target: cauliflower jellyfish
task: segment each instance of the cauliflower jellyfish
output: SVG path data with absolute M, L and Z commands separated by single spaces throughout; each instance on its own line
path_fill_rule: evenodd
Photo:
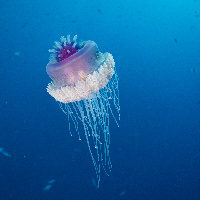
M 69 131 L 72 136 L 72 128 L 71 123 L 74 127 L 73 129 L 78 133 L 80 141 L 81 139 L 81 128 L 85 135 L 90 154 L 93 162 L 99 186 L 100 178 L 100 173 L 102 169 L 109 175 L 112 167 L 110 156 L 110 135 L 109 128 L 110 116 L 112 115 L 117 125 L 120 118 L 120 114 L 118 82 L 118 76 L 116 72 L 113 56 L 109 53 L 102 53 L 99 51 L 96 43 L 92 41 L 77 42 L 77 35 L 74 36 L 73 40 L 70 40 L 69 34 L 66 38 L 62 36 L 60 40 L 55 42 L 54 48 L 49 50 L 51 54 L 48 64 L 46 68 L 47 73 L 52 80 L 52 82 L 48 84 L 47 91 L 58 103 L 61 109 L 67 116 L 69 123 Z

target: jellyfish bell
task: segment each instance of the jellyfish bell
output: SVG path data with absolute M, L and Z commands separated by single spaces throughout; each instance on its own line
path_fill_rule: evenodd
M 111 54 L 106 53 L 104 54 L 98 52 L 98 48 L 95 42 L 91 41 L 83 42 L 82 44 L 78 44 L 74 38 L 72 43 L 70 40 L 65 40 L 62 36 L 60 40 L 64 43 L 55 42 L 57 48 L 49 51 L 55 53 L 51 57 L 46 69 L 47 73 L 53 81 L 53 83 L 49 84 L 47 91 L 58 101 L 63 103 L 67 103 L 81 100 L 90 97 L 92 93 L 97 91 L 106 86 L 107 83 L 114 73 L 114 66 L 115 64 Z M 96 70 L 99 68 L 98 73 Z M 104 65 L 100 65 L 104 63 Z
M 58 103 L 63 112 L 68 116 L 69 124 L 69 130 L 72 136 L 70 122 L 72 122 L 79 136 L 79 139 L 81 139 L 79 132 L 81 128 L 78 123 L 81 122 L 86 138 L 88 146 L 94 165 L 99 187 L 101 167 L 102 167 L 108 176 L 112 167 L 109 154 L 110 137 L 109 130 L 109 115 L 111 114 L 118 126 L 118 119 L 120 119 L 120 114 L 118 82 L 118 78 L 115 67 L 115 63 L 113 57 L 110 53 L 100 53 L 95 42 L 91 41 L 87 41 L 79 43 L 77 41 L 77 36 L 75 36 L 71 42 L 69 34 L 66 38 L 61 36 L 61 42 L 55 42 L 54 49 L 49 50 L 52 54 L 49 62 L 46 68 L 47 73 L 53 81 L 48 84 L 47 91 Z M 114 105 L 115 112 L 111 109 Z M 115 117 L 117 113 L 119 118 Z
M 59 62 L 53 63 L 49 63 L 47 66 L 47 72 L 50 77 L 54 80 L 54 84 L 58 87 L 62 87 L 68 85 L 74 85 L 80 80 L 85 79 L 87 75 L 95 71 L 99 65 L 97 57 L 98 51 L 97 45 L 93 42 L 88 40 L 85 44 L 83 48 L 81 48 L 81 46 L 76 43 L 63 44 L 60 48 L 58 47 L 57 51 L 56 60 Z

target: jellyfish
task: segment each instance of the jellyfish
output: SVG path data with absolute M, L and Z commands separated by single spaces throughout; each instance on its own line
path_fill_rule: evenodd
M 90 152 L 99 186 L 101 169 L 109 176 L 112 168 L 110 157 L 110 133 L 109 128 L 111 116 L 119 127 L 120 113 L 118 81 L 118 76 L 115 67 L 115 63 L 113 57 L 110 53 L 102 53 L 100 52 L 96 43 L 89 40 L 87 41 L 77 42 L 77 35 L 74 36 L 72 41 L 69 34 L 66 39 L 63 35 L 59 40 L 55 42 L 54 48 L 49 50 L 51 54 L 49 61 L 46 67 L 46 72 L 52 80 L 47 87 L 47 91 L 58 103 L 62 111 L 66 114 L 69 124 L 69 132 L 72 136 L 72 132 L 77 132 L 80 141 L 81 139 L 81 133 L 84 132 L 86 141 Z

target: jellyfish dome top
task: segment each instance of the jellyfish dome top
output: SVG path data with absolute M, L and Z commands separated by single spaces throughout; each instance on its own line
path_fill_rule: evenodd
M 83 129 L 95 169 L 99 187 L 100 173 L 102 168 L 109 176 L 112 166 L 109 154 L 110 136 L 109 129 L 110 113 L 119 127 L 118 122 L 120 118 L 120 114 L 118 82 L 118 78 L 115 67 L 115 63 L 113 57 L 110 53 L 100 53 L 96 43 L 92 41 L 77 42 L 77 38 L 76 34 L 71 42 L 69 34 L 66 39 L 63 35 L 60 39 L 60 42 L 56 41 L 53 49 L 48 50 L 52 53 L 49 60 L 50 60 L 46 68 L 47 73 L 53 81 L 47 85 L 47 91 L 58 103 L 63 112 L 67 115 L 69 123 L 69 131 L 72 136 L 72 129 L 70 123 L 74 124 L 74 129 L 78 134 L 80 141 L 81 139 L 81 129 Z M 80 122 L 83 126 L 78 126 Z

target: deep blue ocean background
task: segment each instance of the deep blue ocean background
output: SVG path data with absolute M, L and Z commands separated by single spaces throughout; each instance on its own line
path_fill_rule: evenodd
M 200 0 L 113 0 L 109 1 L 103 0 L 72 0 L 33 0 L 1 0 L 0 6 L 0 148 L 4 148 L 4 154 L 0 152 L 0 200 L 91 200 L 116 200 L 120 199 L 133 200 L 200 200 L 200 194 Z M 52 48 L 54 41 L 68 34 L 72 36 L 77 34 L 79 39 L 95 41 L 101 52 L 110 52 L 114 57 L 119 78 L 119 84 L 121 113 L 120 128 L 111 118 L 110 129 L 111 141 L 110 152 L 113 168 L 109 178 L 102 170 L 100 188 L 95 188 L 95 171 L 85 139 L 79 141 L 77 133 L 73 133 L 73 138 L 69 135 L 67 117 L 60 109 L 57 103 L 46 91 L 47 84 L 51 81 L 46 72 L 49 55 L 48 49 Z M 56 179 L 49 191 L 43 191 L 44 188 L 51 179 Z

